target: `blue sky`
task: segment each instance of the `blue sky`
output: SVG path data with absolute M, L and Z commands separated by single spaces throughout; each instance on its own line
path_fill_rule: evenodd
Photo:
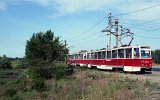
M 113 17 L 113 22 L 115 18 L 119 18 L 119 24 L 124 27 L 129 28 L 135 35 L 133 40 L 132 45 L 147 45 L 151 46 L 151 49 L 160 49 L 159 42 L 160 44 L 160 15 L 159 10 L 160 12 L 160 6 L 155 7 L 135 13 L 128 14 L 123 16 L 115 16 L 120 15 L 126 13 L 138 10 L 160 4 L 160 0 L 100 0 L 0 0 L 0 57 L 4 54 L 10 57 L 21 57 L 25 56 L 25 49 L 26 41 L 29 40 L 33 33 L 42 31 L 44 32 L 50 29 L 55 32 L 55 36 L 62 36 L 61 40 L 67 40 L 68 45 L 71 53 L 86 49 L 87 50 L 94 50 L 102 48 L 105 48 L 107 44 L 107 40 L 106 33 L 98 32 L 107 27 L 107 18 L 95 27 L 90 30 L 91 31 L 85 32 L 106 16 L 108 16 L 108 13 L 112 13 Z M 115 37 L 112 36 L 112 44 L 111 42 L 112 47 L 115 46 Z M 128 41 L 126 39 L 124 42 Z

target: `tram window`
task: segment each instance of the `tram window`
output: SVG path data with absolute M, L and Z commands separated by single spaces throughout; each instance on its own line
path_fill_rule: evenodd
M 139 48 L 134 48 L 134 56 L 135 58 L 139 58 L 140 54 L 139 56 Z
M 106 57 L 106 51 L 103 51 L 102 54 L 102 59 L 105 59 Z
M 95 59 L 99 58 L 98 57 L 98 52 L 95 52 Z
M 102 59 L 101 54 L 101 52 L 98 52 L 98 59 Z
M 91 54 L 87 53 L 87 59 L 90 59 L 90 55 Z
M 126 58 L 132 58 L 132 48 L 127 48 L 126 51 Z
M 71 55 L 70 56 L 69 54 L 68 59 L 71 59 Z
M 111 51 L 107 51 L 107 58 L 111 58 Z
M 91 59 L 94 59 L 94 53 L 91 53 Z
M 118 52 L 118 58 L 124 58 L 124 49 L 119 49 Z
M 141 57 L 144 58 L 150 58 L 150 51 L 145 50 L 141 50 Z
M 83 59 L 83 54 L 79 54 L 79 59 Z
M 76 54 L 75 57 L 75 59 L 78 59 L 78 54 Z
M 112 58 L 117 58 L 117 50 L 112 50 Z
M 74 55 L 69 55 L 69 59 L 73 59 L 74 57 Z

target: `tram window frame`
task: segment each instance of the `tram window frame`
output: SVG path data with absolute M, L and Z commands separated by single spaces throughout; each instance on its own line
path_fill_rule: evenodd
M 111 58 L 111 51 L 107 51 L 107 59 Z
M 102 59 L 105 59 L 106 57 L 106 51 L 102 51 L 101 55 L 102 53 Z
M 118 58 L 124 58 L 124 49 L 118 49 Z
M 125 57 L 128 58 L 132 58 L 132 48 L 126 48 L 125 51 Z
M 83 53 L 83 59 L 87 59 L 87 54 L 85 53 Z
M 117 50 L 112 50 L 112 58 L 117 58 Z

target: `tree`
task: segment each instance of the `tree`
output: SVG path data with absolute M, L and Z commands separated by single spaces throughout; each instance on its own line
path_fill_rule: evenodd
M 29 64 L 34 65 L 39 65 L 49 63 L 51 63 L 55 61 L 64 61 L 67 53 L 68 53 L 68 50 L 64 44 L 60 42 L 60 37 L 56 37 L 54 36 L 54 32 L 53 32 L 50 30 L 46 31 L 48 32 L 42 33 L 44 32 L 34 33 L 30 39 L 30 40 L 27 41 L 26 46 L 25 52 L 26 58 Z
M 12 68 L 11 63 L 9 59 L 9 57 L 8 59 L 5 55 L 2 57 L 0 57 L 0 69 L 11 69 Z
M 160 64 L 160 50 L 154 50 L 156 51 L 152 51 L 152 54 L 153 62 L 157 64 Z

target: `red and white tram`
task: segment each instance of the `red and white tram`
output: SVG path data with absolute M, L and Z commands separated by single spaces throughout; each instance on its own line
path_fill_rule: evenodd
M 124 47 L 114 48 L 111 50 L 104 49 L 100 50 L 87 52 L 88 51 L 82 51 L 78 53 L 70 55 L 69 54 L 67 62 L 70 66 L 71 65 L 77 66 L 76 65 L 82 66 L 86 66 L 90 68 L 95 67 L 99 69 L 104 69 L 108 70 L 121 69 L 126 72 L 138 72 L 143 71 L 141 72 L 147 71 L 151 71 L 152 69 L 152 62 L 151 51 L 149 46 L 128 46 Z

